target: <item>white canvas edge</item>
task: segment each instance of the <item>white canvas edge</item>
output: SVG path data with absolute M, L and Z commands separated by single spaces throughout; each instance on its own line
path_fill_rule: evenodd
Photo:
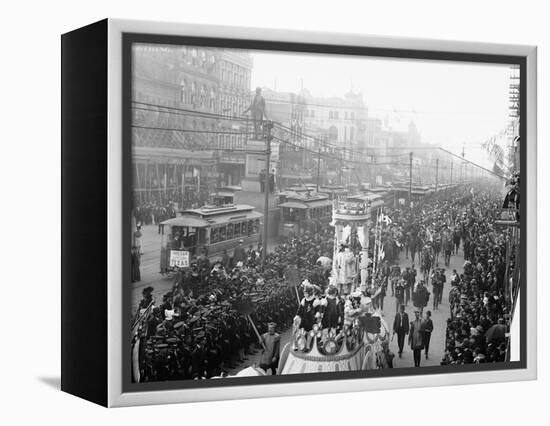
M 438 385 L 452 385 L 532 380 L 537 378 L 536 311 L 537 218 L 536 185 L 537 168 L 536 143 L 537 130 L 536 71 L 536 48 L 532 46 L 512 45 L 373 36 L 235 27 L 109 19 L 108 34 L 108 248 L 108 406 L 126 406 L 284 396 L 422 387 Z M 522 171 L 522 179 L 527 179 L 527 231 L 529 235 L 526 265 L 528 272 L 527 323 L 527 368 L 515 370 L 489 371 L 359 379 L 224 387 L 214 388 L 135 392 L 122 392 L 122 323 L 122 260 L 121 256 L 122 240 L 121 224 L 122 216 L 122 36 L 124 32 L 265 40 L 275 41 L 367 46 L 372 47 L 485 54 L 518 55 L 527 57 L 527 139 L 529 143 L 526 150 L 528 167 Z

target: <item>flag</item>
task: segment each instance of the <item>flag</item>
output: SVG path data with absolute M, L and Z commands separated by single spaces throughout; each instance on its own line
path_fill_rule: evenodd
M 383 247 L 381 245 L 378 252 L 378 261 L 379 261 L 383 260 L 385 256 L 385 252 Z

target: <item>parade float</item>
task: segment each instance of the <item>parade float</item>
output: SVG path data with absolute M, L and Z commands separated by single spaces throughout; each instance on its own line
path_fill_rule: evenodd
M 329 372 L 356 371 L 386 368 L 391 361 L 388 356 L 390 335 L 389 328 L 383 317 L 383 313 L 372 303 L 380 291 L 375 285 L 373 277 L 381 246 L 378 236 L 379 221 L 381 212 L 376 216 L 374 258 L 374 262 L 369 257 L 369 233 L 372 226 L 372 214 L 369 201 L 359 202 L 335 200 L 333 206 L 332 224 L 335 230 L 333 259 L 329 284 L 324 297 L 319 297 L 319 288 L 306 281 L 302 284 L 305 297 L 301 301 L 294 323 L 291 341 L 284 346 L 281 352 L 278 368 L 278 375 Z M 359 253 L 352 251 L 352 245 L 360 248 Z

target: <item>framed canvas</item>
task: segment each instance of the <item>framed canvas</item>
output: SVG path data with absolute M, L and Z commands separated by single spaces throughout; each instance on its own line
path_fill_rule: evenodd
M 62 390 L 106 406 L 136 405 L 536 379 L 536 47 L 107 19 L 62 35 Z

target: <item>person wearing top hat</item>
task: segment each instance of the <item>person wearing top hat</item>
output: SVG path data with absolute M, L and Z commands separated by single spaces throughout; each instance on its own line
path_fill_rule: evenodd
M 275 332 L 276 327 L 276 323 L 272 322 L 268 322 L 268 331 L 261 336 L 261 338 L 264 349 L 261 355 L 260 360 L 259 367 L 266 371 L 271 370 L 273 376 L 277 374 L 277 368 L 279 360 L 280 344 L 280 335 Z

